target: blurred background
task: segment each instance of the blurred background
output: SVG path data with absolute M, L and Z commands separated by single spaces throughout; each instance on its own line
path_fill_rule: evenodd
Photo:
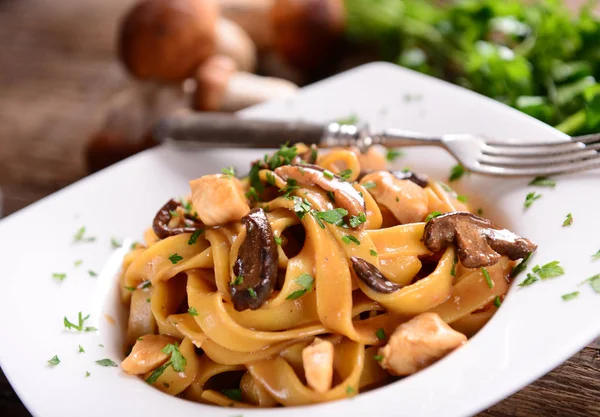
M 600 20 L 597 3 L 583 0 L 530 1 L 526 0 L 128 0 L 0 0 L 0 209 L 5 216 L 81 178 L 153 145 L 149 131 L 159 118 L 174 112 L 207 111 L 233 112 L 272 98 L 293 96 L 298 88 L 367 62 L 383 60 L 441 78 L 501 101 L 572 135 L 600 131 Z M 600 415 L 600 410 L 593 400 L 600 392 L 600 352 L 597 344 L 585 349 L 570 361 L 536 383 L 484 413 L 490 415 Z M 0 373 L 0 411 L 7 409 L 8 415 L 28 415 Z

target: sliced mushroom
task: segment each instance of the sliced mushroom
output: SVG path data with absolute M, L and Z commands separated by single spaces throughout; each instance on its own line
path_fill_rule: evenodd
M 459 259 L 466 268 L 486 267 L 496 264 L 503 255 L 513 260 L 521 259 L 537 249 L 537 245 L 529 240 L 497 226 L 490 221 L 467 212 L 454 212 L 441 215 L 429 221 L 425 227 L 423 239 L 426 247 L 433 252 L 438 252 L 456 242 Z
M 153 224 L 153 230 L 160 239 L 164 239 L 168 237 L 183 233 L 192 233 L 203 228 L 204 226 L 198 219 L 191 215 L 186 213 L 183 219 L 184 226 L 171 228 L 169 224 L 172 218 L 172 212 L 175 212 L 179 207 L 183 207 L 181 203 L 171 199 L 159 210 L 154 219 Z
M 414 171 L 407 170 L 403 171 L 389 171 L 396 179 L 403 180 L 408 180 L 418 185 L 423 188 L 427 187 L 429 182 L 428 178 L 426 175 L 413 172 Z
M 334 199 L 334 203 L 339 207 L 347 210 L 349 216 L 357 216 L 365 212 L 365 202 L 363 198 L 351 183 L 342 180 L 341 177 L 332 174 L 328 176 L 323 175 L 325 170 L 318 166 L 305 164 L 300 166 L 287 165 L 276 168 L 275 172 L 285 180 L 290 179 L 296 180 L 298 184 L 309 185 L 316 185 L 325 190 L 333 193 Z
M 371 289 L 377 292 L 387 294 L 395 292 L 401 288 L 398 284 L 388 280 L 379 270 L 378 268 L 359 257 L 350 257 L 354 271 L 358 277 L 362 281 Z
M 272 229 L 264 212 L 261 208 L 255 208 L 241 219 L 246 228 L 246 236 L 239 249 L 237 258 L 234 265 L 233 270 L 236 277 L 241 277 L 230 284 L 230 292 L 234 307 L 238 312 L 248 309 L 255 310 L 262 306 L 270 296 L 277 280 L 278 251 L 274 239 Z

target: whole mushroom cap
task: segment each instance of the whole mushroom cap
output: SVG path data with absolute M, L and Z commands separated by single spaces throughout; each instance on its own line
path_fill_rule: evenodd
M 204 61 L 195 73 L 196 89 L 193 95 L 193 101 L 192 106 L 195 110 L 204 111 L 217 111 L 221 106 L 230 78 L 237 70 L 235 62 L 232 58 L 222 55 L 214 55 Z
M 191 76 L 202 61 L 214 53 L 216 42 L 216 25 L 219 9 L 216 0 L 142 0 L 128 12 L 121 24 L 118 47 L 120 58 L 128 70 L 135 76 L 141 79 L 150 79 L 169 82 L 181 81 Z

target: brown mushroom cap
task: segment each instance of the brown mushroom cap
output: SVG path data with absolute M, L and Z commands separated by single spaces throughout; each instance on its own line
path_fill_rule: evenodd
M 238 312 L 249 308 L 253 310 L 257 309 L 265 303 L 271 294 L 277 280 L 278 258 L 277 247 L 273 235 L 272 229 L 264 212 L 261 208 L 256 208 L 241 219 L 246 228 L 246 235 L 238 251 L 238 257 L 235 262 L 233 269 L 235 276 L 241 278 L 230 283 L 230 293 L 234 307 Z
M 358 277 L 362 281 L 370 288 L 375 291 L 380 293 L 387 294 L 397 291 L 401 288 L 399 285 L 385 278 L 378 268 L 361 258 L 357 257 L 350 257 L 354 271 Z
M 195 73 L 196 87 L 193 97 L 193 109 L 200 111 L 216 111 L 220 109 L 231 77 L 237 70 L 236 63 L 232 58 L 222 55 L 215 55 L 205 60 L 200 66 Z
M 202 230 L 205 226 L 197 219 L 190 215 L 186 214 L 183 220 L 184 226 L 172 228 L 169 227 L 169 223 L 172 217 L 172 212 L 176 211 L 178 207 L 182 207 L 181 203 L 171 199 L 157 212 L 153 222 L 153 231 L 161 240 L 171 236 L 184 233 L 192 233 L 198 230 Z
M 336 45 L 341 38 L 345 25 L 345 10 L 342 0 L 276 0 L 271 10 L 271 21 L 273 25 L 274 34 L 273 38 L 275 50 L 285 58 L 289 63 L 302 69 L 311 70 L 319 68 L 331 55 Z
M 119 35 L 119 55 L 126 68 L 135 76 L 141 79 L 151 79 L 170 82 L 183 80 L 191 76 L 202 61 L 214 53 L 216 41 L 215 37 L 218 12 L 218 3 L 214 0 L 142 0 L 129 11 L 122 22 Z
M 497 226 L 490 221 L 467 212 L 454 212 L 441 215 L 429 221 L 425 226 L 423 239 L 426 247 L 433 252 L 438 252 L 456 242 L 459 259 L 466 268 L 475 268 L 491 266 L 497 263 L 503 255 L 512 260 L 522 259 L 537 249 L 537 245 L 527 239 L 517 235 L 510 231 Z

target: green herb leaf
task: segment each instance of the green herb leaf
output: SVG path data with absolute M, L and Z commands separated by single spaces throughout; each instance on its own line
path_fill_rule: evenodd
M 574 220 L 571 213 L 568 213 L 564 221 L 563 222 L 562 227 L 566 227 L 571 225 L 572 224 Z
M 449 182 L 453 182 L 458 180 L 463 177 L 466 172 L 467 172 L 465 168 L 460 164 L 456 164 L 458 165 L 453 166 L 450 173 L 449 178 L 448 177 Z
M 68 320 L 66 316 L 64 317 L 63 322 L 65 328 L 68 329 L 74 329 L 78 331 L 85 331 L 84 324 L 87 319 L 91 316 L 88 315 L 84 317 L 83 316 L 81 312 L 78 312 L 78 324 L 75 324 Z
M 100 360 L 94 361 L 98 364 L 105 367 L 118 367 L 118 366 L 115 362 L 110 359 L 106 358 Z
M 229 398 L 235 401 L 242 401 L 242 393 L 240 389 L 224 389 L 223 388 L 222 393 Z
M 370 189 L 376 187 L 376 183 L 372 181 L 368 181 L 364 183 L 363 182 L 362 186 L 367 189 Z
M 431 213 L 425 218 L 425 222 L 429 222 L 430 221 L 434 218 L 441 216 L 444 213 L 442 213 L 438 211 L 435 211 Z
M 188 313 L 192 316 L 198 316 L 198 312 L 197 311 L 194 307 L 190 307 L 189 309 L 188 307 Z
M 181 354 L 177 345 L 175 344 L 168 344 L 160 351 L 166 354 L 172 355 L 170 361 L 173 367 L 176 372 L 184 372 L 187 361 L 185 357 Z
M 386 160 L 389 162 L 393 162 L 400 157 L 404 156 L 405 154 L 404 150 L 398 149 L 388 149 L 386 155 Z
M 575 298 L 579 295 L 579 291 L 576 291 L 574 292 L 562 295 L 561 298 L 566 301 L 571 300 Z
M 253 200 L 256 202 L 260 202 L 260 198 L 255 188 L 256 187 L 251 186 L 247 192 L 245 194 L 246 198 L 250 199 L 248 200 Z
M 591 287 L 596 293 L 600 293 L 600 274 L 597 274 L 587 279 L 580 284 L 589 283 Z
M 288 295 L 285 299 L 291 300 L 296 299 L 302 296 L 313 289 L 314 282 L 314 278 L 309 274 L 303 273 L 295 279 L 295 283 L 302 287 L 303 289 L 295 291 Z
M 468 201 L 468 196 L 464 195 L 459 195 L 455 198 L 459 201 L 466 204 Z
M 489 273 L 485 267 L 482 267 L 481 270 L 484 277 L 489 288 L 491 289 L 494 287 L 494 283 L 491 278 L 489 274 Z
M 155 369 L 152 373 L 145 381 L 149 384 L 154 384 L 157 380 L 171 364 L 171 361 L 167 362 L 161 366 Z
M 362 224 L 366 222 L 366 214 L 363 212 L 356 216 L 351 216 L 350 220 L 349 221 L 350 227 L 355 228 Z
M 237 276 L 234 280 L 234 285 L 239 285 L 243 283 L 243 277 L 244 276 L 241 275 Z
M 90 277 L 97 277 L 98 275 L 95 271 L 91 270 L 88 270 L 88 273 Z
M 336 122 L 337 123 L 341 125 L 355 125 L 359 120 L 358 116 L 353 113 L 345 117 L 337 119 Z
M 595 259 L 600 259 L 600 251 L 599 249 L 596 253 L 591 256 L 593 258 L 591 259 L 597 260 Z
M 371 249 L 370 250 L 370 255 L 373 256 L 378 256 L 378 254 L 375 250 Z
M 450 273 L 452 277 L 456 277 L 456 267 L 458 260 L 458 258 L 456 254 L 455 255 L 453 261 L 452 267 Z
M 338 226 L 343 224 L 343 218 L 348 214 L 347 210 L 340 208 L 328 210 L 327 211 L 317 212 L 318 211 L 313 212 L 314 216 L 318 219 L 326 222 L 331 224 L 338 225 Z
M 265 176 L 266 176 L 266 179 L 267 183 L 274 186 L 276 183 L 275 177 L 273 173 L 269 172 L 267 172 Z
M 536 177 L 528 184 L 531 186 L 547 187 L 554 188 L 556 185 L 556 181 L 553 180 L 547 177 Z
M 176 253 L 169 255 L 169 260 L 170 260 L 172 264 L 176 264 L 182 260 L 184 258 Z
M 198 229 L 193 232 L 188 241 L 188 245 L 194 245 L 201 234 L 203 233 L 204 229 Z
M 334 178 L 334 174 L 330 171 L 325 169 L 323 172 L 323 176 L 329 179 L 333 179 Z
M 92 374 L 88 371 L 86 371 L 85 376 L 86 378 L 90 376 Z
M 288 144 L 285 144 L 280 147 L 281 148 L 277 151 L 269 158 L 266 161 L 269 167 L 269 169 L 274 170 L 278 167 L 284 165 L 291 165 L 292 161 L 297 155 L 297 148 L 295 145 L 289 148 Z
M 282 239 L 280 237 L 276 236 L 274 236 L 274 238 L 275 244 L 280 246 L 282 243 Z
M 511 272 L 511 278 L 515 278 L 517 276 L 527 268 L 527 263 L 532 254 L 533 253 L 528 253 L 521 261 L 518 265 L 514 266 Z
M 80 266 L 83 262 L 82 260 L 77 260 L 75 261 L 74 262 L 74 266 L 76 267 Z
M 294 210 L 299 219 L 302 219 L 305 215 L 311 211 L 311 204 L 305 199 L 303 199 L 299 197 L 293 197 L 294 205 Z
M 248 288 L 247 290 L 250 296 L 255 299 L 256 297 L 257 299 L 257 295 L 254 289 L 252 288 Z
M 80 345 L 78 345 L 78 352 L 81 353 L 85 353 L 85 352 L 84 348 Z
M 54 355 L 51 359 L 47 361 L 47 363 L 53 366 L 55 366 L 59 364 L 61 362 L 58 356 L 56 355 Z
M 350 169 L 344 169 L 346 170 L 342 170 L 339 174 L 343 181 L 348 181 L 352 175 L 353 171 Z
M 379 362 L 381 362 L 383 359 L 383 355 L 375 355 L 373 356 L 374 360 L 375 360 Z
M 346 235 L 342 237 L 342 241 L 347 244 L 349 244 L 352 242 L 357 243 L 355 244 L 359 245 L 361 244 L 360 240 L 355 237 L 351 235 Z
M 522 287 L 531 285 L 540 280 L 539 279 L 537 276 L 533 275 L 530 273 L 528 273 L 526 279 L 518 285 L 518 286 Z
M 385 332 L 383 328 L 380 328 L 376 330 L 376 333 L 375 333 L 378 340 L 384 340 L 386 339 L 386 335 Z
M 53 273 L 51 277 L 59 280 L 62 281 L 67 277 L 66 273 Z
M 541 279 L 546 279 L 560 276 L 565 273 L 563 268 L 558 261 L 553 261 L 542 266 L 536 265 L 532 270 L 532 272 L 537 273 Z
M 87 236 L 85 236 L 86 231 L 86 227 L 82 225 L 76 232 L 74 236 L 74 242 L 93 242 L 97 239 L 95 237 Z
M 501 298 L 498 296 L 497 295 L 494 299 L 493 303 L 496 308 L 499 308 L 501 306 L 502 302 Z
M 112 237 L 111 237 L 110 241 L 112 248 L 117 249 L 122 247 L 122 242 L 119 242 L 116 238 Z
M 540 194 L 536 194 L 535 192 L 531 192 L 527 194 L 524 205 L 525 208 L 529 208 L 535 200 L 536 200 L 542 197 L 542 195 Z
M 221 172 L 227 177 L 230 178 L 235 177 L 236 173 L 234 168 L 231 166 L 230 166 L 226 168 L 222 168 Z

